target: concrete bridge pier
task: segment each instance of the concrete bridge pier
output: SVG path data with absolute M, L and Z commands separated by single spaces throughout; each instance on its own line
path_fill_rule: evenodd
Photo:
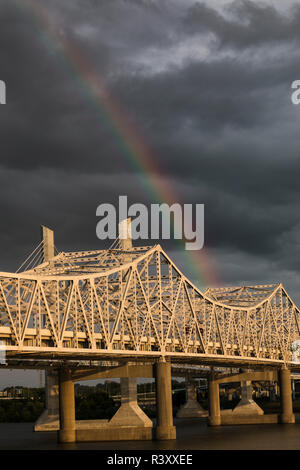
M 259 407 L 252 397 L 252 383 L 249 379 L 249 381 L 241 381 L 241 400 L 237 405 L 232 411 L 233 415 L 247 416 L 251 417 L 252 416 L 264 415 L 264 411 Z
M 208 379 L 208 393 L 209 407 L 209 411 L 208 424 L 211 426 L 217 426 L 221 425 L 220 401 L 219 394 L 219 384 L 218 382 L 214 380 L 214 373 L 212 370 L 211 372 Z
M 197 400 L 197 390 L 195 381 L 187 378 L 186 381 L 186 392 L 187 400 L 185 404 L 181 407 L 177 413 L 176 418 L 189 418 L 206 417 L 208 414 L 206 410 L 204 410 Z
M 132 426 L 148 428 L 152 428 L 153 424 L 152 422 L 139 406 L 137 400 L 137 385 L 135 377 L 124 377 L 120 379 L 121 391 L 121 406 L 109 422 L 109 425 L 114 426 Z
M 280 390 L 281 412 L 280 419 L 281 423 L 295 423 L 295 417 L 293 413 L 292 397 L 291 382 L 291 375 L 290 370 L 286 368 L 282 368 L 280 371 Z
M 176 439 L 176 428 L 173 424 L 172 397 L 171 372 L 171 363 L 161 360 L 155 364 L 156 393 L 156 401 L 157 423 L 156 432 L 155 436 L 157 440 L 165 440 Z
M 49 417 L 54 417 L 58 419 L 59 411 L 59 376 L 57 371 L 52 372 L 46 372 L 46 384 L 45 388 L 48 392 L 46 396 L 46 405 L 48 412 Z
M 75 404 L 74 389 L 74 385 L 71 372 L 68 368 L 62 368 L 59 373 L 59 397 L 60 419 L 60 428 L 58 432 L 58 441 L 61 443 L 70 443 L 76 441 L 75 414 Z
M 59 428 L 59 378 L 58 373 L 55 369 L 54 371 L 45 371 L 45 394 L 46 408 L 40 417 L 39 417 L 34 426 L 34 431 L 57 431 Z

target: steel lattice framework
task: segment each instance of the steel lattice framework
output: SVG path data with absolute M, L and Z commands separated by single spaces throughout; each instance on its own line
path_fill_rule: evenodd
M 75 355 L 94 358 L 141 357 L 168 355 L 180 361 L 190 358 L 204 358 L 245 359 L 271 363 L 291 362 L 291 345 L 299 336 L 299 310 L 290 298 L 281 284 L 271 285 L 208 289 L 204 294 L 185 277 L 159 245 L 151 247 L 136 247 L 126 251 L 119 248 L 97 251 L 61 253 L 33 269 L 18 274 L 0 272 L 0 338 L 8 353 L 36 357 L 71 357 Z

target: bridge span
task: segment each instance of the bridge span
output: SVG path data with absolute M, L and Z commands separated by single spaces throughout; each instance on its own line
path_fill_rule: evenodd
M 45 430 L 49 417 L 59 414 L 59 440 L 65 442 L 85 439 L 89 434 L 94 438 L 105 438 L 116 435 L 116 429 L 127 427 L 143 428 L 140 438 L 152 438 L 152 422 L 143 415 L 136 402 L 136 377 L 155 377 L 157 394 L 157 424 L 155 434 L 157 439 L 175 438 L 176 431 L 173 425 L 171 395 L 171 366 L 182 366 L 190 377 L 204 370 L 208 378 L 210 403 L 209 422 L 213 425 L 221 424 L 218 390 L 220 380 L 231 381 L 230 376 L 215 372 L 214 367 L 243 369 L 235 377 L 236 381 L 265 380 L 279 380 L 281 384 L 282 405 L 281 422 L 293 422 L 290 383 L 290 371 L 300 371 L 300 365 L 292 360 L 292 347 L 300 336 L 300 311 L 281 284 L 211 288 L 202 292 L 180 271 L 160 245 L 150 246 L 133 246 L 129 235 L 130 221 L 123 222 L 127 236 L 118 238 L 108 250 L 66 252 L 55 252 L 53 231 L 42 226 L 42 242 L 17 273 L 0 272 L 0 341 L 6 355 L 6 363 L 0 367 L 19 368 L 41 368 L 48 371 L 48 410 L 44 418 Z M 74 409 L 74 381 L 95 377 L 114 376 L 117 372 L 122 376 L 124 403 L 108 425 L 93 433 L 76 429 Z M 126 435 L 136 439 L 138 432 L 127 430 Z M 60 413 L 56 403 L 60 395 Z

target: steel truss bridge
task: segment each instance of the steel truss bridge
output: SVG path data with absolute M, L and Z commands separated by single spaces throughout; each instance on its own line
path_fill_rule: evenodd
M 299 366 L 292 362 L 291 344 L 300 337 L 300 311 L 281 284 L 263 285 L 240 287 L 210 288 L 203 293 L 178 269 L 160 245 L 141 247 L 126 246 L 117 241 L 110 249 L 93 251 L 61 252 L 32 268 L 16 273 L 0 272 L 0 339 L 5 350 L 8 364 L 32 364 L 41 366 L 48 361 L 80 360 L 93 361 L 152 361 L 160 357 L 168 358 L 172 363 L 205 364 L 222 365 L 226 367 L 247 366 L 251 367 L 270 366 L 280 367 L 284 365 L 296 370 Z

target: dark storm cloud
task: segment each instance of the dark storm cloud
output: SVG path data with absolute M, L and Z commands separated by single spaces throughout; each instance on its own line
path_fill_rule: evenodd
M 62 42 L 72 43 L 106 85 L 122 108 L 127 119 L 136 126 L 162 169 L 160 179 L 171 182 L 182 202 L 204 203 L 206 214 L 206 245 L 216 256 L 217 262 L 228 264 L 228 269 L 220 268 L 225 283 L 240 279 L 251 280 L 255 271 L 257 281 L 273 278 L 274 262 L 277 271 L 290 280 L 299 269 L 293 249 L 300 251 L 296 241 L 299 233 L 299 109 L 291 104 L 291 81 L 300 78 L 300 4 L 285 14 L 266 4 L 245 1 L 233 2 L 227 9 L 198 2 L 113 0 L 107 1 L 78 0 L 65 2 L 44 0 L 40 2 L 24 0 L 12 2 L 2 0 L 0 8 L 0 79 L 7 81 L 8 105 L 0 107 L 1 210 L 2 226 L 0 242 L 5 249 L 1 262 L 3 269 L 14 269 L 39 238 L 39 223 L 45 223 L 55 228 L 58 247 L 62 249 L 81 249 L 99 246 L 95 234 L 97 204 L 104 202 L 117 202 L 118 194 L 128 194 L 131 202 L 153 203 L 152 195 L 144 191 L 141 178 L 124 152 L 124 143 L 112 128 L 101 102 L 97 102 L 61 47 Z M 45 28 L 31 5 L 40 6 L 50 29 Z
M 226 46 L 243 49 L 248 47 L 252 48 L 259 45 L 275 42 L 290 41 L 294 40 L 298 42 L 300 38 L 299 21 L 300 23 L 300 10 L 296 6 L 290 17 L 284 16 L 272 6 L 259 2 L 255 2 L 247 0 L 241 1 L 238 0 L 229 5 L 227 9 L 231 14 L 232 18 L 227 18 L 212 8 L 202 3 L 198 2 L 189 9 L 185 22 L 188 33 L 195 32 L 207 32 L 214 33 L 218 39 L 222 48 Z

